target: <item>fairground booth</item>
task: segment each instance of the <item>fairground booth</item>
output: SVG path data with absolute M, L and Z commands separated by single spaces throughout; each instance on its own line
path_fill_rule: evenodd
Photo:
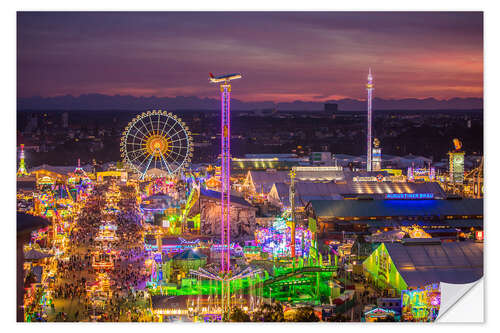
M 483 243 L 475 241 L 445 242 L 430 238 L 425 239 L 404 239 L 400 242 L 388 243 L 381 243 L 363 263 L 364 273 L 367 279 L 393 297 L 401 297 L 402 315 L 408 320 L 420 320 L 424 321 L 436 319 L 439 309 L 440 297 L 439 282 L 458 284 L 464 284 L 476 281 L 483 276 Z
M 483 199 L 446 200 L 408 197 L 392 199 L 392 195 L 383 200 L 312 200 L 306 207 L 306 216 L 317 220 L 318 230 L 318 237 L 340 239 L 345 232 L 364 233 L 364 234 L 381 229 L 386 231 L 407 226 L 417 225 L 425 230 L 435 232 L 441 229 L 458 228 L 466 233 L 472 230 L 482 230 L 483 222 Z

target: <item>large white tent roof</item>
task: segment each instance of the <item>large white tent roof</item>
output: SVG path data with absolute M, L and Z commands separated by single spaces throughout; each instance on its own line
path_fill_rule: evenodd
M 400 243 L 384 243 L 391 258 L 397 269 L 405 281 L 409 286 L 421 286 L 433 283 L 442 282 L 458 284 L 470 283 L 477 280 L 483 276 L 483 243 L 479 243 L 470 241 L 460 242 L 450 242 L 422 244 L 414 241 L 409 241 Z

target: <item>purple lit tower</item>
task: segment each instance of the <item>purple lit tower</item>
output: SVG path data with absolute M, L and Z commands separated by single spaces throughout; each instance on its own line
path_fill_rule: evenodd
M 367 97 L 367 154 L 367 171 L 372 171 L 372 92 L 374 88 L 373 82 L 373 78 L 371 72 L 371 67 L 368 74 L 366 87 L 368 92 Z
M 221 242 L 222 246 L 221 261 L 221 272 L 226 273 L 230 271 L 230 192 L 231 190 L 230 179 L 230 96 L 231 88 L 230 81 L 241 78 L 241 74 L 237 73 L 219 76 L 215 76 L 210 72 L 210 82 L 215 83 L 220 83 L 221 95 L 221 176 Z

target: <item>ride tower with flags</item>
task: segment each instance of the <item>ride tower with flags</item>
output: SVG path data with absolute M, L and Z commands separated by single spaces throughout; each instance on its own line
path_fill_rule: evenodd
M 26 168 L 25 161 L 24 144 L 21 144 L 20 147 L 20 161 L 18 170 L 16 174 L 17 177 L 24 176 L 28 176 L 29 174 Z

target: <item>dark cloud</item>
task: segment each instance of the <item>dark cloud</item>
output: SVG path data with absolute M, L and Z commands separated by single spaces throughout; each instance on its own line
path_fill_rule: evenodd
M 252 101 L 260 100 L 291 101 L 296 99 L 317 100 L 331 96 L 362 98 L 365 93 L 363 86 L 368 66 L 372 67 L 375 74 L 376 95 L 387 98 L 422 97 L 448 98 L 453 97 L 482 97 L 483 45 L 483 15 L 479 12 L 200 12 L 41 12 L 20 12 L 18 18 L 18 97 L 92 93 L 170 96 L 186 96 L 213 97 L 215 89 L 208 84 L 207 73 L 242 72 L 245 77 L 235 84 L 235 92 L 241 100 Z

